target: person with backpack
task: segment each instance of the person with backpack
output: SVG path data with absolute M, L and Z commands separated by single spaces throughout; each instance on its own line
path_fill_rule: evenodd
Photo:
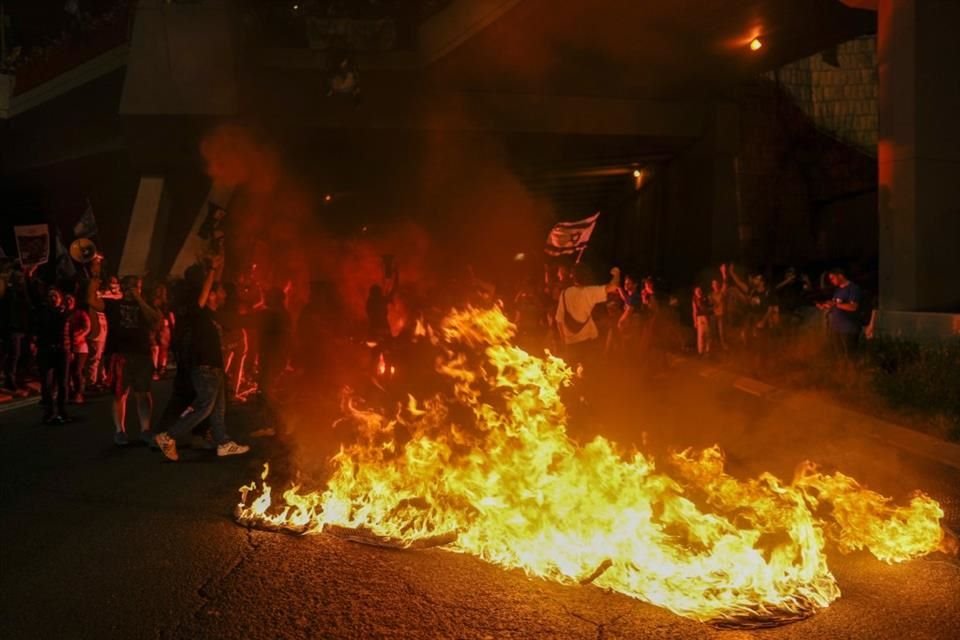
M 618 292 L 620 284 L 620 270 L 616 267 L 610 270 L 611 278 L 608 283 L 601 285 L 589 285 L 590 273 L 585 264 L 579 264 L 574 268 L 573 284 L 560 293 L 555 313 L 555 319 L 568 361 L 571 365 L 582 364 L 591 357 L 599 336 L 599 330 L 592 317 L 593 310 L 596 305 L 605 303 L 609 294 Z

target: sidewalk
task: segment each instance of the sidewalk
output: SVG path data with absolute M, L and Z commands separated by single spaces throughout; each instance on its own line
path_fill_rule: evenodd
M 0 390 L 0 413 L 17 409 L 23 407 L 34 405 L 40 403 L 40 382 L 32 381 L 25 384 L 25 391 L 23 391 L 13 394 L 6 390 Z
M 727 370 L 712 363 L 704 363 L 687 357 L 673 356 L 670 365 L 677 370 L 685 369 L 700 376 L 770 402 L 787 411 L 809 410 L 811 402 L 814 398 L 822 417 L 833 424 L 841 424 L 865 437 L 960 470 L 960 444 L 951 443 L 864 413 L 846 408 L 819 395 L 810 392 L 786 390 L 755 379 Z

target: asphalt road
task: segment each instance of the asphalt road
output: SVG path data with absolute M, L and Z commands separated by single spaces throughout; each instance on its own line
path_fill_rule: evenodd
M 82 420 L 65 426 L 39 426 L 37 406 L 0 414 L 0 446 L 3 452 L 0 492 L 0 638 L 245 638 L 250 640 L 281 638 L 567 638 L 574 639 L 657 638 L 960 638 L 960 564 L 936 557 L 888 567 L 865 554 L 830 557 L 844 596 L 831 607 L 806 621 L 766 631 L 719 630 L 598 588 L 561 586 L 490 566 L 472 557 L 436 550 L 409 552 L 363 546 L 326 535 L 301 537 L 242 529 L 229 518 L 240 485 L 256 478 L 264 460 L 283 460 L 288 451 L 272 438 L 247 438 L 249 431 L 263 426 L 248 407 L 231 407 L 231 432 L 255 446 L 250 456 L 221 459 L 200 450 L 187 450 L 176 465 L 138 445 L 119 450 L 112 445 L 108 403 L 102 398 L 74 411 Z M 960 501 L 960 468 L 934 462 L 828 421 L 816 398 L 786 405 L 739 391 L 679 369 L 667 378 L 635 385 L 598 408 L 579 435 L 600 429 L 620 442 L 635 442 L 654 452 L 721 442 L 735 475 L 767 469 L 787 476 L 801 459 L 812 456 L 829 468 L 840 468 L 898 499 L 917 487 L 950 505 L 952 518 Z M 160 385 L 158 404 L 162 405 L 166 385 Z

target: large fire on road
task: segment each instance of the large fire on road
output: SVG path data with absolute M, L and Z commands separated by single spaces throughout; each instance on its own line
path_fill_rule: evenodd
M 453 385 L 453 398 L 413 399 L 393 417 L 351 408 L 361 436 L 333 457 L 334 472 L 323 490 L 310 491 L 294 485 L 276 501 L 264 473 L 262 482 L 243 487 L 235 515 L 241 524 L 317 534 L 329 528 L 360 530 L 407 547 L 431 541 L 447 542 L 446 548 L 562 583 L 590 583 L 666 608 L 682 616 L 716 624 L 773 624 L 807 617 L 837 599 L 841 592 L 828 566 L 824 548 L 830 543 L 842 552 L 865 549 L 884 562 L 900 562 L 932 552 L 942 543 L 941 505 L 919 492 L 901 507 L 842 473 L 825 474 L 805 462 L 789 483 L 768 474 L 741 481 L 724 472 L 724 454 L 717 448 L 672 454 L 667 470 L 657 469 L 652 458 L 640 452 L 624 452 L 602 436 L 580 445 L 567 434 L 567 415 L 559 390 L 572 382 L 571 369 L 557 357 L 538 358 L 511 344 L 514 328 L 499 310 L 468 310 L 447 315 L 436 338 L 445 355 L 437 366 Z

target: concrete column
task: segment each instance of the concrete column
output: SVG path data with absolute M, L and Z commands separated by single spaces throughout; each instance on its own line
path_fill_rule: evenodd
M 141 178 L 131 215 L 119 266 L 119 275 L 145 275 L 149 273 L 156 273 L 161 250 L 169 204 L 164 192 L 164 178 L 157 176 L 145 176 Z
M 955 34 L 960 21 L 960 3 L 955 0 L 880 0 L 878 50 L 880 91 L 878 159 L 879 183 L 880 327 L 891 333 L 924 333 L 913 320 L 905 322 L 907 312 L 960 312 L 960 129 L 960 41 Z
M 169 115 L 173 114 L 234 115 L 238 111 L 237 48 L 236 18 L 230 0 L 207 0 L 190 3 L 170 3 L 163 0 L 140 0 L 136 7 L 120 113 L 126 115 Z

